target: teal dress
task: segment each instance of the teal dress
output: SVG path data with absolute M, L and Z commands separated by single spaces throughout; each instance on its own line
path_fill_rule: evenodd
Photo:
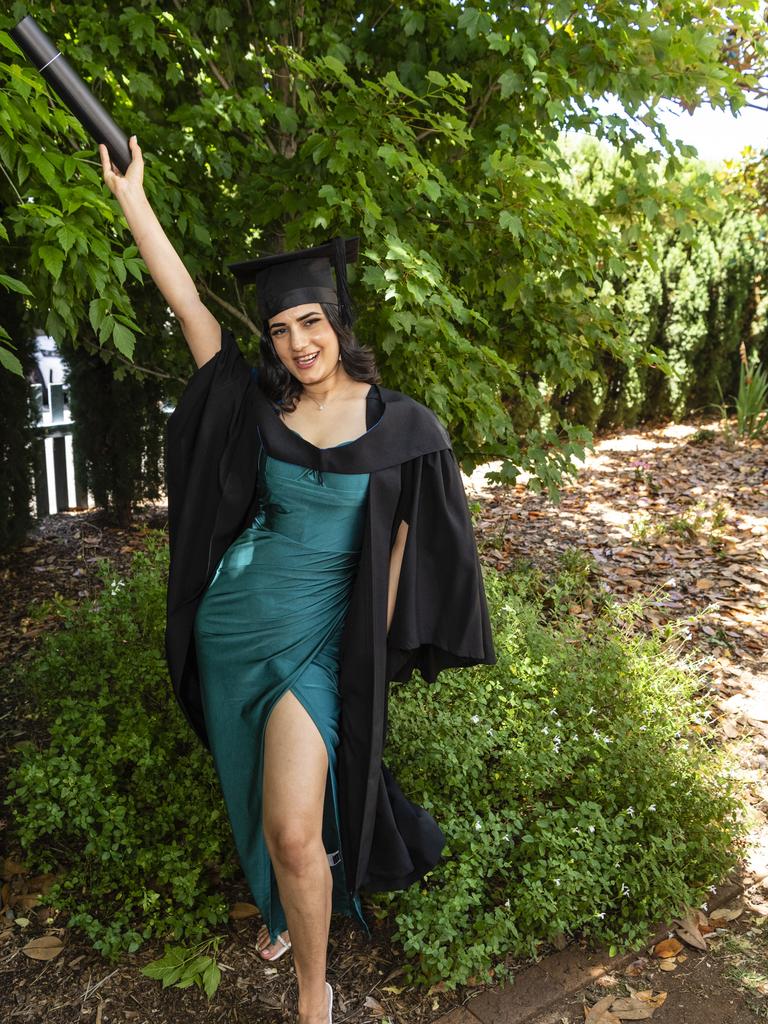
M 312 470 L 268 456 L 261 447 L 259 468 L 260 512 L 224 553 L 200 603 L 195 617 L 194 633 L 205 720 L 214 760 L 244 875 L 273 941 L 288 927 L 263 833 L 262 816 L 264 735 L 271 709 L 289 688 L 310 715 L 324 742 L 328 756 L 322 834 L 333 878 L 332 909 L 356 919 L 367 935 L 371 934 L 358 896 L 349 897 L 342 857 L 336 768 L 340 718 L 339 647 L 362 542 L 370 474 L 344 474 Z

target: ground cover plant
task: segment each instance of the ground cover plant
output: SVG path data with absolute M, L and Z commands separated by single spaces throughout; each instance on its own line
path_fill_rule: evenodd
M 484 571 L 498 655 L 498 664 L 443 673 L 431 687 L 418 678 L 392 687 L 390 726 L 385 758 L 408 795 L 434 812 L 448 839 L 442 862 L 418 886 L 371 897 L 376 915 L 393 915 L 410 983 L 457 985 L 494 964 L 497 978 L 504 978 L 503 956 L 534 954 L 559 934 L 577 934 L 621 947 L 643 936 L 645 926 L 682 902 L 700 902 L 736 861 L 741 829 L 740 803 L 725 760 L 708 739 L 698 677 L 682 658 L 683 637 L 672 626 L 647 638 L 632 633 L 630 616 L 606 601 L 586 634 L 573 623 L 568 604 L 589 594 L 588 566 L 572 554 L 556 578 L 545 583 L 528 570 Z M 81 929 L 110 961 L 154 938 L 198 942 L 227 920 L 228 907 L 216 884 L 239 870 L 212 765 L 172 699 L 162 654 L 167 546 L 159 530 L 122 578 L 105 562 L 100 565 L 103 587 L 95 600 L 41 604 L 35 614 L 57 612 L 60 622 L 15 669 L 17 686 L 33 698 L 42 738 L 19 745 L 9 781 L 12 826 L 31 870 L 58 872 L 46 902 L 70 910 L 69 927 Z
M 54 600 L 33 605 L 32 616 L 60 615 L 60 628 L 44 637 L 37 651 L 14 669 L 18 687 L 32 696 L 36 710 L 47 726 L 48 742 L 29 741 L 17 747 L 18 761 L 9 778 L 9 801 L 19 841 L 38 871 L 61 873 L 46 898 L 51 905 L 72 911 L 67 926 L 82 929 L 107 959 L 115 960 L 122 951 L 136 951 L 148 938 L 162 935 L 193 940 L 203 939 L 212 925 L 226 920 L 228 907 L 214 885 L 217 877 L 228 877 L 238 870 L 225 811 L 209 756 L 192 736 L 183 716 L 173 701 L 163 655 L 167 545 L 162 531 L 149 531 L 147 549 L 133 555 L 132 571 L 122 579 L 105 559 L 98 566 L 103 586 L 95 601 Z
M 643 940 L 657 921 L 687 905 L 699 905 L 735 864 L 744 833 L 743 806 L 726 757 L 711 741 L 700 677 L 685 660 L 686 626 L 671 623 L 644 636 L 631 628 L 636 609 L 607 601 L 585 631 L 568 613 L 568 605 L 590 596 L 587 561 L 567 551 L 559 575 L 547 582 L 537 570 L 485 575 L 498 655 L 498 664 L 442 673 L 434 685 L 393 684 L 388 759 L 405 792 L 436 815 L 448 839 L 443 859 L 422 885 L 378 898 L 396 912 L 396 937 L 417 960 L 406 965 L 407 979 L 431 984 L 442 977 L 450 986 L 483 974 L 494 957 L 537 955 L 543 944 L 576 934 L 620 952 Z M 494 969 L 497 980 L 507 974 L 501 962 Z

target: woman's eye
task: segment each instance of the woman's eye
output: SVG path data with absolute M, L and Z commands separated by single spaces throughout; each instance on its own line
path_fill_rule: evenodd
M 318 322 L 317 318 L 308 321 L 304 321 L 307 326 L 312 326 Z

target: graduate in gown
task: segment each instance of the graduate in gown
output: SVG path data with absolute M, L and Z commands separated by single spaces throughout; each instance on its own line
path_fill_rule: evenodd
M 275 886 L 270 859 L 264 855 L 262 811 L 290 826 L 293 803 L 304 811 L 300 846 L 312 849 L 312 875 L 337 907 L 368 931 L 359 893 L 405 888 L 422 877 L 439 861 L 445 838 L 434 819 L 404 795 L 383 760 L 389 684 L 418 672 L 429 682 L 445 667 L 494 662 L 487 607 L 466 499 L 447 431 L 430 410 L 411 398 L 379 385 L 350 329 L 353 320 L 346 285 L 346 260 L 357 258 L 357 240 L 334 239 L 320 247 L 231 266 L 242 281 L 255 281 L 264 328 L 259 365 L 248 365 L 232 333 L 202 304 L 194 282 L 144 195 L 142 152 L 134 135 L 128 142 L 133 160 L 123 176 L 100 144 L 103 179 L 118 201 L 149 272 L 179 322 L 197 367 L 167 423 L 166 458 L 170 552 L 165 647 L 172 689 L 192 729 L 214 758 L 246 877 L 259 896 L 271 939 L 288 913 L 299 992 L 299 1024 L 332 1022 L 333 991 L 325 979 L 329 900 L 308 890 L 306 900 L 288 900 L 298 888 Z M 262 808 L 259 781 L 265 766 L 271 774 L 267 794 L 280 793 L 277 802 Z M 318 369 L 300 367 L 297 352 L 320 350 Z M 305 414 L 313 401 L 321 408 L 330 397 L 329 416 Z M 291 340 L 272 340 L 277 319 Z

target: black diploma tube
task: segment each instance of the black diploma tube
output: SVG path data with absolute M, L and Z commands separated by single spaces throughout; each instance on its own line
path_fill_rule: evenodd
M 106 144 L 111 159 L 124 175 L 132 160 L 128 139 L 96 97 L 90 91 L 77 73 L 35 21 L 31 15 L 26 15 L 9 33 L 20 48 L 96 142 Z

